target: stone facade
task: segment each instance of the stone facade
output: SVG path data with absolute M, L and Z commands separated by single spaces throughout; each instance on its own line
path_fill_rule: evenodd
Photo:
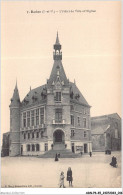
M 8 156 L 9 154 L 9 141 L 10 133 L 8 132 L 6 133 L 4 133 L 3 136 L 2 147 L 1 156 L 3 157 L 4 156 Z
M 113 114 L 100 116 L 96 117 L 92 117 L 91 119 L 92 137 L 92 147 L 93 151 L 103 151 L 110 150 L 114 151 L 121 150 L 121 119 L 117 113 L 115 113 Z
M 46 84 L 41 86 L 34 89 L 30 89 L 26 96 L 21 103 L 18 90 L 17 83 L 11 100 L 10 109 L 10 147 L 9 154 L 10 156 L 25 155 L 40 155 L 58 146 L 74 153 L 81 153 L 79 152 L 87 153 L 92 151 L 91 134 L 90 107 L 90 106 L 85 99 L 77 87 L 75 83 L 70 82 L 67 78 L 62 64 L 62 57 L 61 46 L 59 42 L 58 33 L 57 35 L 56 42 L 54 45 L 54 49 L 53 56 L 54 62 L 51 74 Z

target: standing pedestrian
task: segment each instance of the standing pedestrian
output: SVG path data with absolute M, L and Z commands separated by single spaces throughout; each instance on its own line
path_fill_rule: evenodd
M 51 147 L 53 151 L 53 144 L 51 144 Z
M 58 156 L 59 159 L 60 157 L 60 153 L 59 152 L 57 156 Z
M 58 161 L 58 156 L 56 152 L 55 161 Z
M 92 155 L 92 152 L 89 153 L 91 158 Z
M 111 161 L 110 165 L 116 168 L 117 166 L 117 161 L 116 157 L 113 156 L 112 159 L 112 163 Z
M 61 187 L 65 188 L 64 184 L 64 180 L 65 176 L 64 178 L 64 172 L 62 170 L 60 177 L 60 186 L 58 187 L 62 188 Z
M 69 181 L 69 187 L 71 185 L 72 187 L 72 182 L 73 180 L 71 167 L 69 167 L 67 173 L 67 181 Z

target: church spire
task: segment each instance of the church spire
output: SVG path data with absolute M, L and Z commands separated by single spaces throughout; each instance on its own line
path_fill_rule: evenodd
M 54 44 L 59 45 L 60 43 L 59 42 L 58 31 L 57 32 L 56 43 Z
M 16 77 L 16 82 L 15 89 L 17 89 L 17 79 Z
M 20 102 L 20 99 L 17 85 L 17 80 L 16 78 L 15 90 L 14 88 L 13 97 L 11 98 L 11 102 L 10 106 L 19 106 Z

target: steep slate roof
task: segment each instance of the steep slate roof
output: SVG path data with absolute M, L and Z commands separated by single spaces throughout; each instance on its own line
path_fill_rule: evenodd
M 104 132 L 111 126 L 109 124 L 105 125 L 106 124 L 99 126 L 95 127 L 91 126 L 92 129 L 91 132 L 92 135 L 97 135 L 104 134 Z
M 61 82 L 63 82 L 63 86 L 71 87 L 70 88 L 70 90 L 72 90 L 74 94 L 74 96 L 79 94 L 79 98 L 78 99 L 74 98 L 73 101 L 76 103 L 80 103 L 86 106 L 89 106 L 90 107 L 88 103 L 75 84 L 76 83 L 69 82 L 69 81 L 66 76 L 62 63 L 62 61 L 60 60 L 54 60 L 54 62 L 51 73 L 46 85 L 43 85 L 30 91 L 27 95 L 22 102 L 22 106 L 26 106 L 25 103 L 25 101 L 29 102 L 26 104 L 29 105 L 33 104 L 33 100 L 32 97 L 35 96 L 37 97 L 36 105 L 37 104 L 42 101 L 41 94 L 41 93 L 43 90 L 43 88 L 47 88 L 52 86 L 53 82 L 55 83 L 59 76 Z M 60 45 L 59 40 L 58 33 L 57 31 L 56 44 L 54 45 Z M 62 55 L 62 53 L 59 54 Z
M 80 91 L 75 84 L 75 83 L 70 82 L 70 86 L 72 87 L 72 90 L 74 94 L 79 94 L 80 95 L 79 100 L 76 100 L 77 103 L 81 103 L 82 104 L 90 107 L 90 106 Z
M 39 87 L 33 89 L 29 91 L 29 92 L 25 97 L 22 102 L 22 105 L 24 105 L 24 100 L 28 100 L 28 104 L 27 104 L 28 106 L 33 104 L 32 98 L 35 94 L 37 97 L 37 103 L 40 101 L 42 101 L 41 97 L 41 93 L 45 87 L 46 89 L 47 87 L 46 83 L 45 85 L 43 85 Z M 77 103 L 80 103 L 84 105 L 89 106 L 88 102 L 86 100 L 77 87 L 74 83 L 70 82 L 70 88 L 71 86 L 74 94 L 79 94 L 80 96 L 79 100 L 75 100 L 75 99 L 73 100 Z
M 46 86 L 47 85 L 42 85 L 42 86 L 35 88 L 29 91 L 29 92 L 25 97 L 22 102 L 22 106 L 24 103 L 24 101 L 25 99 L 29 101 L 27 105 L 32 105 L 33 103 L 32 98 L 35 94 L 37 97 L 37 102 L 35 103 L 40 103 L 38 102 L 42 100 L 41 97 L 41 93 Z
M 103 115 L 101 116 L 91 117 L 91 126 L 92 132 L 91 130 L 92 135 L 96 135 L 103 134 L 110 128 L 111 122 L 110 118 L 118 119 L 119 120 L 121 119 L 119 115 L 116 113 L 112 113 L 114 114 Z
M 57 78 L 57 71 L 59 71 L 59 76 L 61 81 L 64 81 L 64 84 L 68 84 L 68 80 L 65 73 L 62 63 L 60 60 L 55 60 L 53 66 L 50 76 L 49 81 L 48 79 L 48 84 L 52 85 L 53 81 L 55 82 Z
M 17 81 L 16 84 L 14 91 L 12 99 L 11 97 L 11 102 L 10 106 L 19 106 L 20 102 L 20 99 L 18 90 L 17 85 Z
M 114 118 L 119 120 L 120 119 L 121 119 L 119 115 L 116 113 L 111 113 L 113 114 L 103 115 L 99 116 L 91 117 L 91 120 L 100 120 L 106 118 Z
M 113 118 L 120 120 L 121 120 L 121 117 L 116 113 L 111 114 L 107 115 L 108 117 Z

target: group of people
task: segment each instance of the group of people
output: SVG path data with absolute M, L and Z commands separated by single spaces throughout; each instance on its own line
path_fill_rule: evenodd
M 73 180 L 71 167 L 69 167 L 67 173 L 67 178 L 66 178 L 69 183 L 69 186 L 73 187 L 72 186 L 72 182 Z M 62 171 L 60 175 L 60 180 L 59 185 L 60 189 L 61 187 L 65 188 L 64 181 L 65 175 L 64 177 L 64 172 Z

